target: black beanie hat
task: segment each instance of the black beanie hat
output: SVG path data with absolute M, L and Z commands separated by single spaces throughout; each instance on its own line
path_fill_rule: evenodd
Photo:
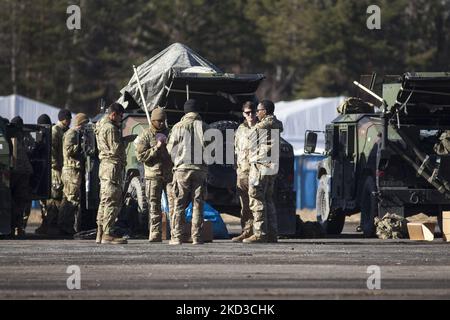
M 184 113 L 186 114 L 190 112 L 199 112 L 199 104 L 197 100 L 193 99 L 190 99 L 186 101 L 184 105 Z
M 71 120 L 72 118 L 71 112 L 70 111 L 66 109 L 63 109 L 59 111 L 58 116 L 58 120 L 60 121 L 67 120 Z
M 11 123 L 14 124 L 21 126 L 23 126 L 24 122 L 23 124 L 23 119 L 19 116 L 14 117 L 12 120 L 11 118 Z
M 39 116 L 37 120 L 37 124 L 42 125 L 50 125 L 52 124 L 51 121 L 50 117 L 46 114 L 43 114 Z

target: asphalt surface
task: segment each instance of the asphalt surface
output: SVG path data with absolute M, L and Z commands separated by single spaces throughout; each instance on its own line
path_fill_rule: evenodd
M 222 240 L 200 246 L 189 244 L 173 247 L 167 241 L 162 244 L 151 244 L 144 240 L 130 240 L 129 245 L 97 245 L 91 240 L 0 240 L 0 299 L 220 299 L 406 299 L 450 299 L 450 246 L 439 238 L 432 242 L 421 242 L 389 240 L 365 239 L 353 231 L 355 226 L 349 225 L 340 237 L 323 239 L 283 239 L 277 244 L 234 244 L 227 240 Z M 79 266 L 81 290 L 69 290 L 67 284 L 69 277 L 68 266 Z M 368 274 L 368 266 L 379 266 L 380 282 L 375 281 L 373 271 Z M 370 275 L 369 284 L 380 285 L 380 289 L 368 289 L 367 283 Z M 71 277 L 68 284 L 77 284 Z

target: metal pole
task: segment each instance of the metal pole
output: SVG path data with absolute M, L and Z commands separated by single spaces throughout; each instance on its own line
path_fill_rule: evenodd
M 189 100 L 189 84 L 186 84 L 186 90 L 187 100 Z
M 369 89 L 359 83 L 359 82 L 356 81 L 352 82 L 362 90 L 369 94 L 378 100 L 383 103 L 384 102 L 383 98 L 382 98 Z
M 137 66 L 133 65 L 134 72 L 137 80 L 138 88 L 140 92 L 141 98 L 144 108 L 149 125 L 151 124 L 151 120 L 147 106 L 142 88 L 139 77 L 137 71 L 136 67 Z

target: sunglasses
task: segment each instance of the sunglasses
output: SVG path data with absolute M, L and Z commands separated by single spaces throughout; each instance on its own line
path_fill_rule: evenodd
M 259 112 L 264 111 L 267 109 L 258 109 L 255 111 Z
M 253 114 L 255 112 L 250 111 L 246 111 L 245 113 L 244 111 L 244 114 L 249 115 Z

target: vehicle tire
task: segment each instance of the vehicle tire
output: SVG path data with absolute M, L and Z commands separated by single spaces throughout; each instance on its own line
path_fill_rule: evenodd
M 137 219 L 139 226 L 141 230 L 148 230 L 148 206 L 145 194 L 145 185 L 141 183 L 140 178 L 138 177 L 133 177 L 130 182 L 128 189 L 128 193 L 133 201 L 135 201 L 137 205 Z
M 367 177 L 363 185 L 360 203 L 361 213 L 361 225 L 363 233 L 365 237 L 375 237 L 375 224 L 374 220 L 377 215 L 378 217 L 378 210 L 377 201 L 373 194 L 376 190 L 376 186 L 373 177 Z
M 319 184 L 316 195 L 316 200 L 317 220 L 321 225 L 327 234 L 334 235 L 340 234 L 342 232 L 345 222 L 345 216 L 340 209 L 331 213 L 330 206 L 330 191 L 329 182 L 330 178 L 326 175 L 324 175 L 319 179 Z

